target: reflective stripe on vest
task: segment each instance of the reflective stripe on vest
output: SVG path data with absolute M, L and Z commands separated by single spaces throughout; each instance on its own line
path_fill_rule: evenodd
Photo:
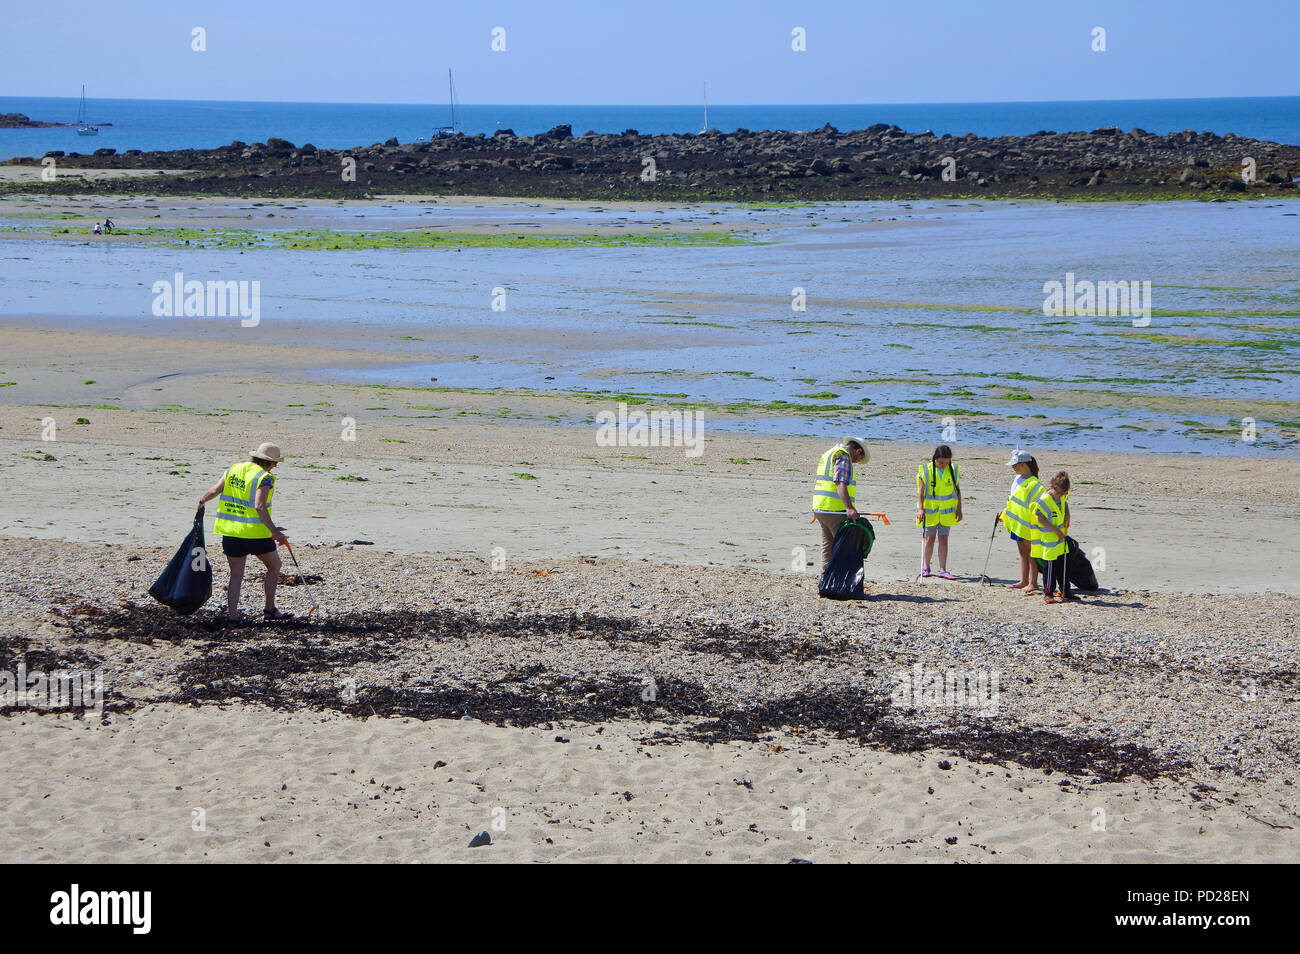
M 255 539 L 271 537 L 271 531 L 261 519 L 256 510 L 256 496 L 259 483 L 268 472 L 252 461 L 233 465 L 226 473 L 223 486 L 223 492 L 220 496 L 214 532 L 221 535 Z M 268 488 L 267 511 L 271 513 L 271 498 L 275 490 L 273 485 Z
M 1009 498 L 1004 509 L 1003 521 L 1007 530 L 1024 540 L 1033 541 L 1037 538 L 1037 521 L 1031 516 L 1032 508 L 1038 497 L 1045 491 L 1037 478 L 1030 476 L 1022 479 Z
M 1036 524 L 1039 519 L 1044 519 L 1064 534 L 1064 504 L 1058 502 L 1045 490 L 1036 498 L 1032 511 Z M 1039 527 L 1031 549 L 1031 556 L 1049 561 L 1054 560 L 1066 552 L 1067 544 L 1063 537 L 1059 540 Z
M 919 465 L 917 475 L 918 493 L 924 493 L 925 526 L 954 526 L 957 522 L 956 514 L 959 497 L 956 487 L 960 479 L 959 465 L 952 465 L 940 472 L 933 472 L 933 461 Z M 932 475 L 934 480 L 932 490 L 931 481 Z
M 841 454 L 850 456 L 850 479 L 846 486 L 850 501 L 856 502 L 856 475 L 853 471 L 850 453 L 844 445 L 836 445 L 824 452 L 819 461 L 815 481 L 811 508 L 816 512 L 846 512 L 844 501 L 839 497 L 834 479 L 834 461 Z

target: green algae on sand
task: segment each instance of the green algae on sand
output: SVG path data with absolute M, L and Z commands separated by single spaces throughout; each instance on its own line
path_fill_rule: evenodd
M 649 233 L 557 233 L 533 235 L 420 230 L 398 231 L 348 231 L 324 229 L 271 230 L 170 227 L 166 228 L 118 228 L 111 234 L 116 238 L 136 239 L 153 243 L 204 248 L 281 249 L 320 250 L 476 248 L 562 249 L 575 248 L 743 246 L 758 243 L 732 231 L 664 231 Z M 6 231 L 19 231 L 38 237 L 60 234 L 91 234 L 91 228 L 81 228 L 55 231 L 46 227 L 0 227 Z

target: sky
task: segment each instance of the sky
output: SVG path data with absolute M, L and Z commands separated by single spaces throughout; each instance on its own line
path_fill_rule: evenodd
M 1300 37 L 1300 0 L 1257 0 L 1239 5 L 1203 0 L 808 0 L 798 3 L 755 0 L 524 0 L 520 2 L 409 0 L 222 0 L 114 0 L 6 0 L 0 24 L 0 96 L 78 96 L 83 82 L 93 98 L 412 103 L 446 102 L 446 68 L 453 68 L 462 103 L 543 104 L 679 104 L 700 102 L 705 82 L 710 103 L 799 104 L 974 102 L 1300 95 L 1295 49 Z M 1097 26 L 1105 30 L 1105 52 L 1092 50 Z M 505 50 L 492 50 L 495 28 L 503 29 Z M 795 29 L 803 29 L 805 50 L 792 49 Z M 205 50 L 195 51 L 194 29 L 202 29 Z

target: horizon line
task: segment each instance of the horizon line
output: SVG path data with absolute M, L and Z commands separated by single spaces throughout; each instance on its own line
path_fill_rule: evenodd
M 1288 94 L 1239 96 L 1141 97 L 1114 99 L 1064 99 L 868 102 L 814 103 L 810 102 L 710 103 L 713 108 L 751 107 L 796 107 L 819 108 L 923 106 L 1067 105 L 1113 103 L 1224 101 L 1241 100 L 1300 99 L 1300 93 Z M 227 103 L 293 105 L 406 106 L 446 108 L 442 102 L 394 102 L 331 100 L 156 99 L 144 97 L 90 97 L 86 100 L 104 102 L 111 101 L 173 103 Z M 700 103 L 462 103 L 458 106 L 516 108 L 700 108 Z M 0 99 L 40 99 L 80 101 L 81 96 L 42 96 L 0 93 Z

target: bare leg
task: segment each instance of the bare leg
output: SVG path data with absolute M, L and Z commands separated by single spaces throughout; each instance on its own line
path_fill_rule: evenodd
M 941 572 L 947 572 L 947 561 L 949 545 L 949 539 L 948 535 L 943 535 L 938 537 L 938 558 Z
M 1016 542 L 1020 564 L 1020 579 L 1018 583 L 1012 584 L 1007 584 L 1008 588 L 1019 590 L 1026 590 L 1029 586 L 1029 560 L 1030 546 L 1027 541 L 1021 540 Z
M 238 619 L 238 607 L 243 578 L 246 564 L 246 557 L 237 557 L 227 556 L 230 570 L 230 578 L 228 588 L 228 601 L 227 616 L 231 619 Z
M 1031 557 L 1027 557 L 1030 573 L 1029 584 L 1025 591 L 1027 595 L 1035 593 L 1038 587 L 1039 571 L 1038 561 Z M 1026 553 L 1031 552 L 1031 546 L 1026 542 Z
M 925 533 L 925 539 L 923 557 L 923 567 L 928 569 L 931 565 L 931 560 L 935 544 L 937 533 Z M 940 544 L 942 554 L 946 543 Z M 942 556 L 941 554 L 941 565 L 942 563 Z
M 281 559 L 277 549 L 265 554 L 258 554 L 258 559 L 267 567 L 264 581 L 265 609 L 269 611 L 275 611 L 275 598 L 281 567 Z

